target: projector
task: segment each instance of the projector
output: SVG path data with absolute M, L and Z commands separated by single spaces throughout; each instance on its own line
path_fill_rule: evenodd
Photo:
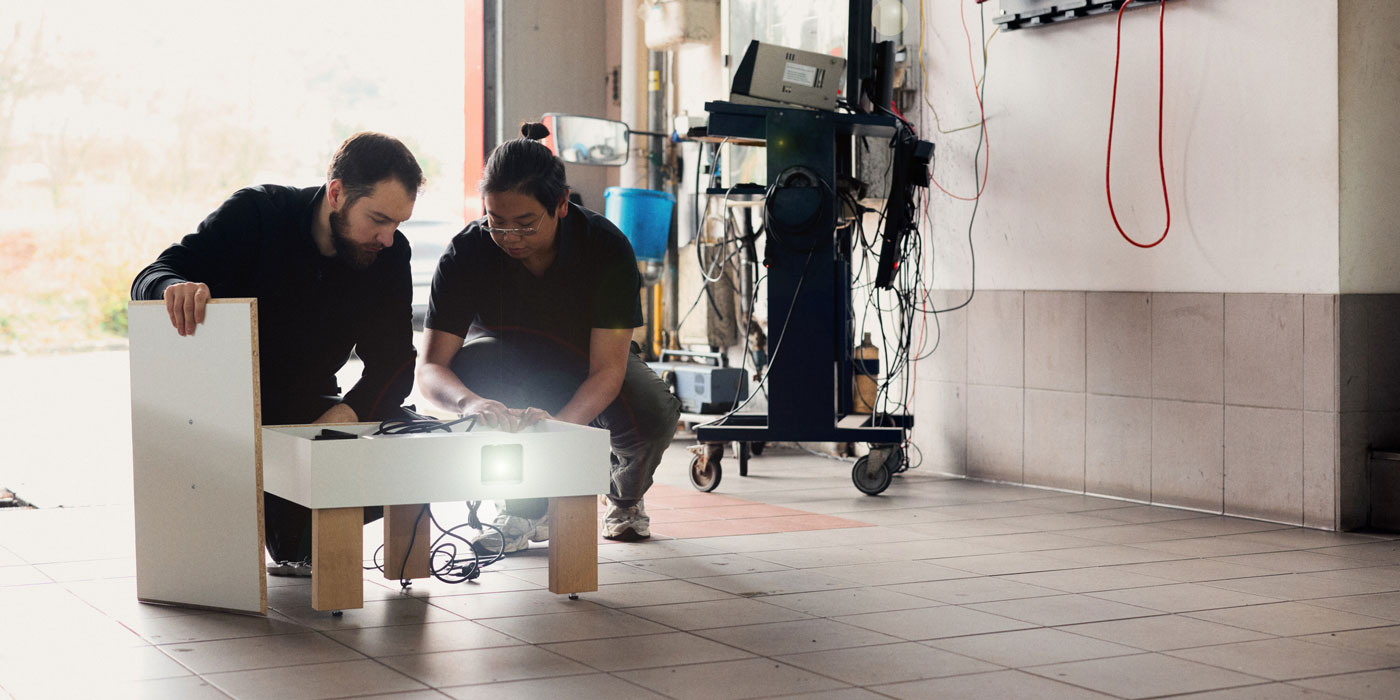
M 764 106 L 796 106 L 819 110 L 832 110 L 836 108 L 841 83 L 846 65 L 846 58 L 763 43 L 753 40 L 749 45 L 736 71 L 731 89 L 730 102 Z

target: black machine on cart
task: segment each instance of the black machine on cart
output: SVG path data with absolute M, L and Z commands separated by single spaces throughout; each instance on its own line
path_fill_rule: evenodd
M 865 442 L 871 445 L 870 454 L 857 460 L 851 475 L 856 488 L 870 496 L 883 492 L 906 463 L 902 444 L 914 418 L 908 414 L 853 413 L 853 336 L 851 298 L 852 273 L 850 228 L 838 229 L 837 173 L 850 172 L 852 136 L 890 137 L 896 129 L 895 117 L 873 114 L 854 114 L 780 106 L 762 106 L 718 101 L 707 103 L 709 137 L 766 145 L 768 186 L 752 193 L 735 188 L 733 194 L 766 194 L 764 206 L 769 320 L 767 385 L 769 399 L 767 413 L 734 413 L 696 427 L 696 438 L 712 448 L 698 451 L 691 463 L 691 483 L 700 490 L 713 490 L 723 474 L 719 458 L 724 442 L 737 442 L 740 475 L 746 475 L 750 446 L 779 441 L 834 442 Z

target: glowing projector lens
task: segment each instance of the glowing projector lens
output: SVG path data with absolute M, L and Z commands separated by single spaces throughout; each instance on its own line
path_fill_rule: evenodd
M 481 481 L 483 485 L 514 484 L 523 482 L 523 444 L 499 444 L 497 445 L 486 445 L 481 448 Z

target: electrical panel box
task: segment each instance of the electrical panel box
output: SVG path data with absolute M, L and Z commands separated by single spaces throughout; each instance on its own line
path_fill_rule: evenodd
M 1011 30 L 1036 27 L 1118 11 L 1127 0 L 1000 0 L 1001 13 L 993 20 L 1004 29 Z M 1163 0 L 1133 0 L 1130 9 L 1157 5 Z

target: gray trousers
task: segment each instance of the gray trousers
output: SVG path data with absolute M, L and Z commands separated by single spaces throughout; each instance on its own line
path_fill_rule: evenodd
M 641 499 L 652 484 L 654 474 L 677 429 L 681 404 L 662 380 L 634 352 L 628 354 L 626 373 L 618 397 L 589 425 L 609 430 L 612 454 L 610 500 L 622 507 L 629 507 Z M 493 337 L 482 337 L 467 342 L 455 356 L 450 367 L 467 388 L 485 398 L 499 401 L 511 408 L 537 407 L 555 414 L 567 404 L 587 376 L 587 361 L 533 351 Z M 528 518 L 542 518 L 547 510 L 547 499 L 523 499 L 507 501 L 505 513 Z

